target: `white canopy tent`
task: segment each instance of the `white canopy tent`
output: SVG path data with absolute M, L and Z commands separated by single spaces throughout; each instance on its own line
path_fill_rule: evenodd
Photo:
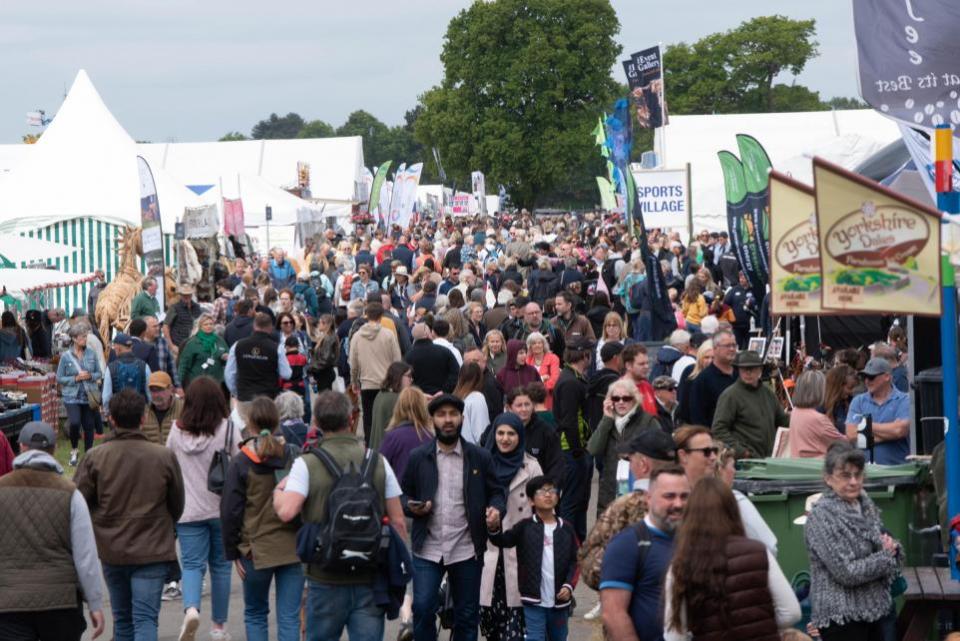
M 41 239 L 3 233 L 0 237 L 0 262 L 5 261 L 17 265 L 24 263 L 44 262 L 51 259 L 70 256 L 76 252 L 78 248 L 48 241 Z
M 27 153 L 5 155 L 16 163 L 8 171 L 0 173 L 0 227 L 7 231 L 38 228 L 48 223 L 72 218 L 89 217 L 111 222 L 139 225 L 140 221 L 140 199 L 136 157 L 138 153 L 136 144 L 106 107 L 86 73 L 81 69 L 53 121 L 35 145 L 19 147 L 30 148 Z M 170 231 L 185 207 L 199 206 L 204 202 L 192 192 L 171 178 L 158 167 L 152 167 L 157 187 L 163 222 Z
M 25 268 L 27 269 L 0 269 L 0 285 L 4 286 L 10 293 L 20 293 L 24 294 L 40 290 L 70 286 L 90 281 L 94 278 L 93 274 L 70 273 L 55 269 Z
M 691 164 L 692 206 L 694 229 L 726 230 L 726 202 L 723 177 L 717 153 L 723 149 L 738 154 L 735 135 L 748 134 L 756 138 L 766 149 L 774 168 L 806 184 L 812 184 L 812 159 L 815 155 L 851 169 L 889 143 L 901 136 L 896 124 L 871 109 L 789 113 L 671 116 L 669 125 L 657 130 L 655 149 L 664 149 L 663 163 L 668 168 L 683 168 L 687 162 Z

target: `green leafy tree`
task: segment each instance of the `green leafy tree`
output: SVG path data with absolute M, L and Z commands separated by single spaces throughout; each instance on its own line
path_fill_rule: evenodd
M 669 110 L 675 114 L 741 113 L 746 112 L 798 111 L 824 108 L 817 95 L 801 85 L 774 85 L 776 79 L 783 71 L 796 75 L 818 54 L 814 20 L 794 20 L 778 15 L 754 18 L 727 32 L 711 34 L 692 44 L 681 43 L 667 47 L 664 54 L 665 80 Z
M 227 141 L 241 141 L 248 140 L 247 136 L 237 131 L 233 131 L 226 134 L 218 140 L 222 142 Z
M 335 130 L 336 136 L 361 136 L 363 140 L 364 161 L 367 166 L 378 165 L 387 160 L 391 159 L 396 161 L 397 159 L 387 157 L 388 149 L 389 128 L 373 115 L 363 110 L 357 110 L 350 114 L 346 122 Z
M 468 185 L 470 170 L 484 170 L 488 185 L 506 184 L 515 202 L 525 206 L 557 201 L 591 203 L 596 201 L 594 176 L 603 169 L 590 134 L 598 116 L 616 98 L 617 86 L 609 73 L 621 51 L 614 38 L 621 26 L 608 0 L 497 0 L 472 4 L 449 23 L 441 56 L 444 67 L 443 82 L 420 97 L 423 110 L 414 124 L 415 138 L 427 150 L 438 147 L 450 182 Z
M 826 101 L 824 105 L 828 108 L 841 110 L 846 109 L 866 109 L 870 106 L 856 97 L 835 97 Z
M 336 137 L 336 132 L 332 125 L 321 120 L 314 120 L 306 123 L 296 136 L 298 138 L 319 138 Z
M 305 125 L 303 118 L 296 113 L 290 112 L 286 116 L 280 117 L 276 113 L 272 113 L 267 119 L 259 121 L 253 128 L 251 134 L 251 138 L 256 139 L 288 139 L 295 138 Z

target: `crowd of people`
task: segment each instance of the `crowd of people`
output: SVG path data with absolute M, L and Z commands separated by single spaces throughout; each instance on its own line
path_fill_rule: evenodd
M 542 220 L 520 213 L 512 218 L 425 221 L 408 228 L 346 234 L 330 228 L 294 260 L 278 249 L 259 259 L 236 258 L 232 273 L 218 274 L 216 299 L 197 301 L 193 288 L 181 285 L 176 302 L 161 311 L 154 278 L 145 278 L 124 331 L 103 337 L 83 311 L 31 310 L 22 324 L 11 308 L 0 317 L 0 357 L 53 358 L 66 414 L 72 484 L 55 458 L 57 426 L 31 422 L 20 431 L 19 453 L 0 478 L 0 510 L 15 515 L 0 541 L 33 552 L 0 561 L 0 627 L 28 639 L 79 639 L 85 627 L 82 593 L 96 637 L 104 628 L 101 573 L 108 589 L 116 641 L 156 639 L 161 601 L 182 600 L 181 641 L 196 639 L 201 621 L 201 592 L 209 569 L 209 639 L 228 639 L 229 597 L 235 577 L 242 582 L 246 639 L 267 639 L 271 583 L 275 590 L 276 635 L 279 640 L 383 639 L 385 617 L 401 619 L 400 639 L 435 640 L 442 624 L 460 641 L 564 640 L 576 606 L 615 640 L 788 638 L 800 618 L 800 605 L 776 561 L 777 539 L 747 497 L 732 488 L 736 459 L 772 456 L 778 428 L 788 428 L 792 455 L 823 458 L 826 489 L 805 525 L 813 578 L 811 631 L 826 639 L 886 639 L 902 547 L 883 530 L 876 508 L 862 490 L 866 459 L 887 465 L 905 460 L 909 425 L 899 326 L 860 363 L 853 352 L 809 364 L 792 389 L 792 411 L 765 381 L 763 357 L 745 348 L 763 314 L 725 234 L 701 233 L 686 247 L 677 234 L 650 233 L 649 248 L 659 259 L 675 316 L 672 331 L 656 336 L 650 298 L 634 295 L 648 277 L 639 246 L 622 225 L 591 215 Z M 600 594 L 595 604 L 573 603 L 579 579 Z M 595 525 L 587 528 L 593 476 L 598 475 Z

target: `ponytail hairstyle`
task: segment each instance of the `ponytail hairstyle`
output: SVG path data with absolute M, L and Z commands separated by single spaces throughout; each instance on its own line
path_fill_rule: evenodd
M 258 397 L 251 402 L 246 414 L 247 427 L 257 435 L 255 451 L 261 461 L 269 459 L 284 458 L 284 445 L 274 432 L 279 427 L 279 412 L 274 402 L 266 397 Z

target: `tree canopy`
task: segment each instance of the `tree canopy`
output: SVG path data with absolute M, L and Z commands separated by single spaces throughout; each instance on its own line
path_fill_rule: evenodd
M 449 178 L 466 186 L 471 170 L 482 169 L 487 173 L 487 184 L 506 184 L 515 202 L 528 206 L 547 201 L 591 199 L 596 187 L 592 177 L 602 168 L 589 135 L 599 115 L 616 96 L 617 85 L 609 73 L 621 49 L 614 39 L 621 26 L 608 0 L 500 0 L 474 3 L 449 23 L 441 56 L 444 67 L 443 82 L 420 97 L 423 110 L 415 125 L 416 139 L 425 147 L 438 147 Z
M 251 139 L 287 139 L 296 137 L 299 132 L 303 129 L 305 123 L 302 117 L 298 114 L 291 112 L 281 118 L 275 113 L 271 113 L 267 119 L 262 120 L 255 124 L 251 132 Z

